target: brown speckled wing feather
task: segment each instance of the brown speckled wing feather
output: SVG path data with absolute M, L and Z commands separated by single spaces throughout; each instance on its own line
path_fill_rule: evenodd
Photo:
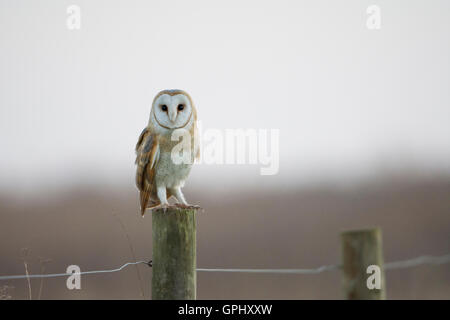
M 136 147 L 136 163 L 137 167 L 136 176 L 136 185 L 140 192 L 140 199 L 141 213 L 143 216 L 153 190 L 154 182 L 155 168 L 159 155 L 159 145 L 157 136 L 150 132 L 149 128 L 145 128 L 142 132 L 138 140 Z

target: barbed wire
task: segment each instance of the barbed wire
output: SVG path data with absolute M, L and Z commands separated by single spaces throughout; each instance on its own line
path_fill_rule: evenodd
M 319 274 L 328 271 L 336 270 L 341 268 L 341 266 L 336 264 L 334 265 L 324 265 L 316 268 L 306 269 L 262 269 L 240 268 L 197 268 L 197 272 L 214 272 L 247 273 L 261 273 L 284 274 Z M 392 262 L 384 264 L 384 269 L 387 270 L 399 269 L 415 267 L 421 265 L 440 265 L 450 263 L 450 253 L 440 256 L 435 256 L 425 255 L 410 259 Z M 32 275 L 20 275 L 0 276 L 0 280 L 28 279 L 35 278 L 46 278 L 70 276 L 76 274 L 83 275 L 90 274 L 111 273 L 118 272 L 131 265 L 144 264 L 152 268 L 152 261 L 138 261 L 136 262 L 128 262 L 115 269 L 96 270 L 90 271 L 85 271 L 78 273 L 61 273 Z

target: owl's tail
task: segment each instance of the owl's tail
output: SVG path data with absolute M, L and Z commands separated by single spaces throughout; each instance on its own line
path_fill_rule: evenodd
M 161 202 L 152 200 L 148 201 L 148 197 L 144 205 L 142 201 L 142 194 L 141 196 L 141 215 L 144 216 L 146 208 L 147 209 L 151 209 L 160 205 L 160 203 Z
M 143 190 L 140 191 L 140 202 L 141 216 L 144 216 L 146 208 L 152 208 L 160 204 L 158 203 L 160 202 L 155 201 L 152 199 L 150 199 L 153 189 L 152 191 L 152 184 L 150 184 L 146 181 L 145 181 Z
M 153 191 L 153 187 L 152 189 L 153 184 L 154 170 L 150 170 L 148 173 L 150 180 L 150 181 L 144 178 L 141 182 L 140 195 L 140 202 L 141 216 L 144 216 L 146 208 L 150 198 Z M 143 173 L 141 172 L 136 175 L 139 176 L 144 177 Z M 150 200 L 152 207 L 157 205 L 158 204 L 152 205 L 154 201 Z
M 144 216 L 148 201 L 150 196 L 150 192 L 146 190 L 142 190 L 140 193 L 140 202 L 141 216 Z

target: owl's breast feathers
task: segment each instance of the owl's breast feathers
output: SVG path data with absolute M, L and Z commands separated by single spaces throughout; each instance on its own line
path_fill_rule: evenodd
M 151 195 L 156 190 L 153 190 L 155 170 L 155 165 L 159 156 L 159 141 L 158 136 L 151 133 L 148 127 L 144 129 L 139 137 L 136 147 L 136 163 L 137 167 L 136 178 L 136 184 L 140 192 L 140 196 L 141 214 L 144 214 L 149 199 Z

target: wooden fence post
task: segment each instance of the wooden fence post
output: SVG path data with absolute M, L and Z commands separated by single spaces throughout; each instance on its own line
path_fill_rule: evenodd
M 169 207 L 165 213 L 163 209 L 157 209 L 152 211 L 152 245 L 153 249 L 152 272 L 152 299 L 157 300 L 196 300 L 196 215 L 197 209 L 191 208 L 187 209 L 174 207 Z
M 382 248 L 382 237 L 380 228 L 373 228 L 375 229 L 348 231 L 341 234 L 342 274 L 342 279 L 345 298 L 351 300 L 380 300 L 386 298 L 386 292 Z M 377 276 L 379 281 L 380 289 L 375 288 L 369 289 L 368 284 L 368 280 L 372 285 L 377 282 Z M 376 265 L 371 270 L 366 269 L 372 265 Z

